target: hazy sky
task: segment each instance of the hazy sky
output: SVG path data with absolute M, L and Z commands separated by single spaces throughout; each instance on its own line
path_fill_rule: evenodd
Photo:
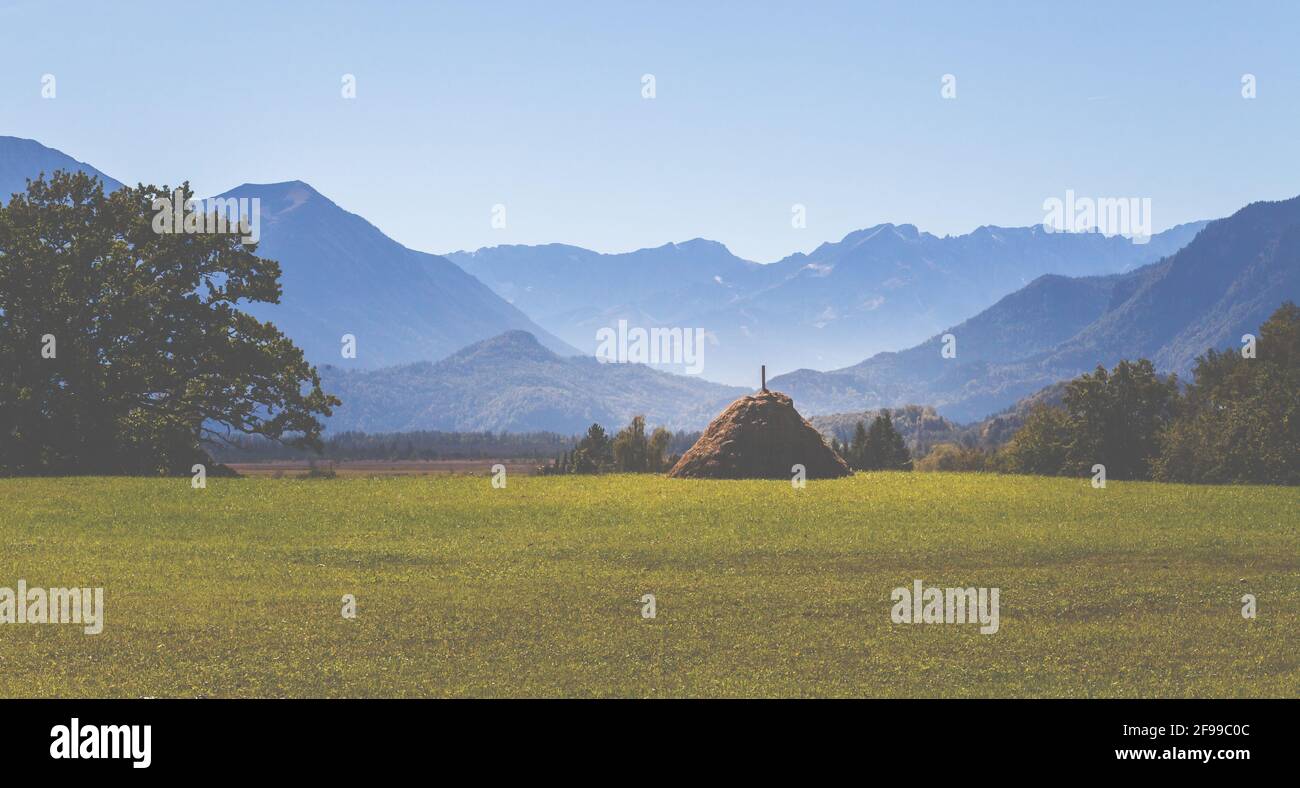
M 1055 196 L 1151 197 L 1154 228 L 1228 214 L 1248 202 L 1300 194 L 1300 14 L 1296 4 L 1202 3 L 800 3 L 280 2 L 200 4 L 0 2 L 0 134 L 34 138 L 129 182 L 190 182 L 209 195 L 243 183 L 302 179 L 410 247 L 437 253 L 507 243 L 567 242 L 611 252 L 701 237 L 722 241 L 739 255 L 766 262 L 880 222 L 909 222 L 936 234 L 967 232 L 982 224 L 1027 225 L 1043 221 L 1043 200 Z M 341 98 L 342 75 L 355 74 L 357 98 Z M 1256 75 L 1257 99 L 1242 98 L 1242 75 Z M 56 76 L 56 99 L 41 98 L 42 75 Z M 794 204 L 806 205 L 806 229 L 790 226 Z M 945 73 L 956 78 L 956 99 L 940 97 Z M 495 204 L 505 205 L 506 228 L 490 226 Z M 654 74 L 656 98 L 643 99 L 643 74 Z

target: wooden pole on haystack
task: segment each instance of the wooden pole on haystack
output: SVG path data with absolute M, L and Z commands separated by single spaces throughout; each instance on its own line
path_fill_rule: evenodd
M 767 391 L 766 382 L 765 365 L 761 365 L 761 391 Z

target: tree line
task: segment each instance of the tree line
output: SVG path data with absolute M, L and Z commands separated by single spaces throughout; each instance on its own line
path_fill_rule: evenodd
M 571 450 L 560 453 L 550 464 L 538 468 L 542 475 L 617 473 L 658 473 L 668 471 L 686 450 L 698 439 L 700 432 L 672 432 L 662 427 L 656 427 L 647 435 L 645 418 L 637 414 L 628 425 L 611 437 L 602 425 L 594 423 Z
M 1241 351 L 1210 350 L 1196 360 L 1191 380 L 1184 385 L 1175 375 L 1160 375 L 1148 359 L 1122 360 L 1111 371 L 1102 366 L 1067 383 L 1061 406 L 1037 406 L 1006 445 L 993 452 L 949 444 L 937 447 L 917 464 L 919 470 L 977 470 L 1046 475 L 1083 476 L 1092 474 L 1094 465 L 1103 465 L 1107 478 L 1199 483 L 1239 483 L 1300 484 L 1300 308 L 1287 301 L 1266 320 L 1255 337 L 1246 336 Z

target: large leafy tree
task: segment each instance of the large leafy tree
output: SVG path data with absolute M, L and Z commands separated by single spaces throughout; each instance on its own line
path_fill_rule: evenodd
M 1159 375 L 1149 360 L 1141 359 L 1135 362 L 1121 360 L 1110 373 L 1103 366 L 1070 382 L 1065 390 L 1064 404 L 1069 415 L 1070 439 L 1067 451 L 1066 473 L 1088 475 L 1095 464 L 1105 465 L 1107 477 L 1117 479 L 1146 479 L 1151 477 L 1153 464 L 1160 454 L 1162 434 L 1176 415 L 1178 404 L 1178 384 L 1175 377 Z
M 1002 469 L 1012 473 L 1043 475 L 1061 475 L 1066 471 L 1068 460 L 1067 456 L 1071 440 L 1071 431 L 1069 415 L 1064 409 L 1039 404 L 1030 412 L 1022 426 L 998 455 L 996 465 Z
M 239 433 L 318 446 L 321 423 L 339 401 L 323 392 L 315 369 L 274 325 L 257 321 L 236 307 L 242 301 L 277 302 L 280 295 L 278 263 L 260 257 L 234 233 L 158 233 L 153 229 L 155 199 L 171 198 L 170 190 L 141 185 L 105 195 L 101 182 L 84 174 L 60 172 L 29 182 L 27 190 L 0 209 L 0 473 L 182 473 L 207 459 L 200 440 L 213 434 Z M 192 197 L 187 183 L 181 189 L 186 200 Z
M 1011 472 L 1052 475 L 1088 475 L 1095 464 L 1104 464 L 1108 479 L 1149 479 L 1161 450 L 1162 437 L 1178 412 L 1178 384 L 1175 377 L 1158 375 L 1150 361 L 1143 359 L 1135 362 L 1121 360 L 1111 372 L 1102 366 L 1067 383 L 1062 408 L 1039 406 L 1030 415 L 999 456 L 997 465 Z

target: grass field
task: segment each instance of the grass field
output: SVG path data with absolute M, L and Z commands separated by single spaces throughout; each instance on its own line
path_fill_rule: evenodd
M 492 489 L 487 476 L 208 480 L 207 490 L 191 489 L 189 479 L 0 479 L 0 586 L 104 586 L 106 618 L 103 634 L 89 637 L 78 626 L 0 625 L 0 696 L 1299 696 L 1300 684 L 1300 490 L 1268 487 L 1199 487 L 1113 482 L 1099 491 L 1083 480 L 951 474 L 878 473 L 791 489 L 790 483 L 685 481 L 651 476 L 510 478 L 507 489 Z M 892 624 L 890 591 L 920 578 L 928 585 L 1000 587 L 1000 632 L 981 636 L 977 626 Z M 1258 597 L 1258 619 L 1243 619 L 1240 598 L 1248 592 Z M 340 616 L 344 593 L 357 596 L 357 619 Z M 642 619 L 640 597 L 657 597 L 657 618 Z

